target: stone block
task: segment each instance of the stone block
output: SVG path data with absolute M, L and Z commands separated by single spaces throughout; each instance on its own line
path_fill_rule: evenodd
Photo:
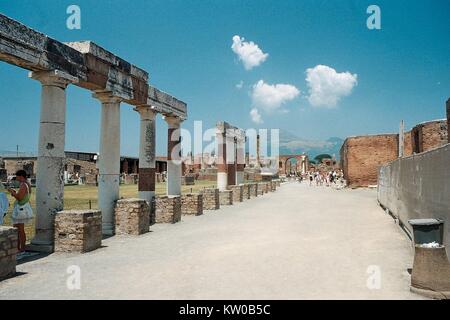
M 264 193 L 264 189 L 265 187 L 263 183 L 258 183 L 257 186 L 257 194 L 258 196 L 262 196 Z
M 82 253 L 91 251 L 101 247 L 102 235 L 102 220 L 101 211 L 97 210 L 70 210 L 58 212 L 55 217 L 55 231 L 54 252 L 77 252 Z
M 0 281 L 11 277 L 15 275 L 16 271 L 16 258 L 18 242 L 18 236 L 17 229 L 12 227 L 6 227 L 0 226 Z
M 190 194 L 185 194 L 181 196 L 181 208 L 182 214 L 187 215 L 194 215 L 198 216 L 203 214 L 203 194 L 197 193 L 188 193 Z
M 215 188 L 204 188 L 201 193 L 203 194 L 203 209 L 206 210 L 218 210 L 220 207 L 220 202 L 219 189 Z
M 259 196 L 258 195 L 258 184 L 256 183 L 250 183 L 249 186 L 249 190 L 250 198 L 255 197 Z
M 233 205 L 233 191 L 229 190 L 223 190 L 225 191 L 220 191 L 220 205 Z
M 155 223 L 176 223 L 181 221 L 181 196 L 155 196 Z
M 243 200 L 247 200 L 250 199 L 250 185 L 248 184 L 244 184 L 242 185 L 243 189 Z
M 228 187 L 232 192 L 233 190 L 233 203 L 240 202 L 244 201 L 243 200 L 244 192 L 244 186 L 242 185 L 233 185 Z
M 150 218 L 150 206 L 145 200 L 141 199 L 123 199 L 117 201 L 115 209 L 115 231 L 118 235 L 122 234 L 139 235 L 149 232 Z

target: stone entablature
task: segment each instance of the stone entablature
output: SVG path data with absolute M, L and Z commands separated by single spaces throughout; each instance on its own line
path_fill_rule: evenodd
M 55 231 L 54 252 L 77 252 L 82 253 L 91 251 L 101 247 L 102 235 L 102 231 L 101 227 L 102 219 L 101 212 L 97 210 L 71 210 L 67 211 L 62 211 L 57 213 L 55 219 Z

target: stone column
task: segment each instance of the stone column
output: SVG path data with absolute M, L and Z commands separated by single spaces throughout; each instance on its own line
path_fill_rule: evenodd
M 232 137 L 227 137 L 227 168 L 228 172 L 227 179 L 227 188 L 228 186 L 229 185 L 236 185 L 236 140 L 234 136 L 230 136 Z
M 260 136 L 258 133 L 257 137 L 256 146 L 256 168 L 260 169 L 259 168 L 261 167 L 260 162 Z
M 449 98 L 446 103 L 447 122 L 448 136 L 448 143 L 450 143 L 450 98 Z
M 181 174 L 182 176 L 181 167 L 181 140 L 180 129 L 181 119 L 177 117 L 165 117 L 165 120 L 168 124 L 168 139 L 167 162 L 167 195 L 181 195 Z
M 139 183 L 138 188 L 139 194 L 139 198 L 146 200 L 151 204 L 155 194 L 155 169 L 156 165 L 155 154 L 156 141 L 155 143 L 156 123 L 155 118 L 156 114 L 149 106 L 139 106 L 134 109 L 140 114 L 140 138 L 139 161 Z
M 115 96 L 110 92 L 98 92 L 92 96 L 101 101 L 102 105 L 101 114 L 100 149 L 99 161 L 98 192 L 98 206 L 102 213 L 102 233 L 105 235 L 113 235 L 115 223 L 114 218 L 115 203 L 119 198 L 120 170 L 120 105 L 121 99 Z
M 239 137 L 237 141 L 236 164 L 237 162 L 236 171 L 236 185 L 238 185 L 244 183 L 244 177 L 245 161 L 246 163 L 245 156 L 245 137 Z
M 219 190 L 222 191 L 226 190 L 228 185 L 228 173 L 227 158 L 226 137 L 226 133 L 218 130 L 216 138 L 217 138 L 218 151 L 217 162 L 218 171 L 217 176 L 217 185 Z
M 77 82 L 76 78 L 60 71 L 54 70 L 50 71 L 31 72 L 29 76 L 33 79 L 40 81 L 42 85 L 39 137 L 37 168 L 36 191 L 36 209 L 35 236 L 31 243 L 33 250 L 45 252 L 52 252 L 54 240 L 54 222 L 56 213 L 63 210 L 64 188 L 65 135 L 66 107 L 66 89 L 68 84 Z

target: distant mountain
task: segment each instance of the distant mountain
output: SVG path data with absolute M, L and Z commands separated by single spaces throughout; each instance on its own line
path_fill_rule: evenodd
M 327 153 L 325 154 L 335 155 L 336 159 L 339 159 L 339 155 L 340 149 L 344 141 L 343 139 L 336 137 L 332 137 L 326 140 L 313 140 L 303 139 L 285 130 L 280 130 L 280 148 L 279 155 L 296 154 L 300 154 L 304 153 L 308 154 L 309 158 L 312 159 L 316 156 L 320 154 Z

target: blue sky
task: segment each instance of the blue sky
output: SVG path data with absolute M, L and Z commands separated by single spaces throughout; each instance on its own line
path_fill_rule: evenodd
M 308 1 L 224 0 L 220 1 L 192 0 L 160 1 L 146 0 L 120 1 L 2 0 L 0 4 L 0 12 L 61 41 L 91 40 L 149 72 L 151 83 L 188 103 L 189 118 L 182 126 L 191 130 L 194 120 L 203 120 L 203 128 L 213 126 L 217 120 L 225 120 L 243 128 L 283 128 L 307 140 L 397 131 L 399 120 L 404 119 L 407 127 L 423 121 L 445 117 L 445 101 L 450 95 L 450 22 L 448 18 L 450 4 L 449 0 L 416 1 L 312 0 Z M 33 151 L 37 149 L 40 87 L 38 82 L 27 79 L 27 71 L 0 62 L 0 107 L 2 135 L 0 150 L 15 150 L 17 143 L 21 150 Z M 100 107 L 88 91 L 70 86 L 68 94 L 66 149 L 98 151 Z M 319 65 L 325 66 L 339 74 L 347 72 L 348 78 L 356 80 L 340 95 L 335 106 L 314 106 L 311 102 L 311 87 L 315 83 L 306 81 L 308 70 Z M 138 155 L 139 118 L 129 105 L 123 105 L 121 116 L 121 154 Z M 246 43 L 253 42 L 267 58 L 249 71 L 231 47 L 236 34 Z M 71 3 L 81 7 L 81 30 L 66 29 L 66 9 Z M 372 3 L 381 8 L 381 30 L 369 30 L 366 26 L 367 8 Z M 159 118 L 157 136 L 157 153 L 165 154 L 166 124 Z M 270 94 L 255 97 L 255 86 L 261 80 Z M 256 107 L 264 123 L 254 123 L 249 112 Z M 264 100 L 272 93 L 281 100 L 264 105 Z M 275 87 L 281 83 L 288 87 Z M 235 87 L 241 82 L 242 89 Z

